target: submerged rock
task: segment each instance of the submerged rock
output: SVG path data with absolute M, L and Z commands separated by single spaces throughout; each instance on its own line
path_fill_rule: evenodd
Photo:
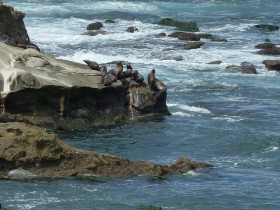
M 134 27 L 129 27 L 125 30 L 130 33 L 138 32 L 139 31 L 138 28 Z
M 170 18 L 164 18 L 163 20 L 162 18 L 158 24 L 168 26 L 173 26 L 181 29 L 187 31 L 194 32 L 198 32 L 199 30 L 199 29 L 196 23 L 194 22 L 182 22 L 174 20 Z
M 35 126 L 31 126 L 21 123 L 0 123 L 0 178 L 7 178 L 11 177 L 18 178 L 30 177 L 34 178 L 35 175 L 39 177 L 55 177 L 74 176 L 78 174 L 85 174 L 94 176 L 117 177 L 123 177 L 143 175 L 148 175 L 159 176 L 171 174 L 180 174 L 187 170 L 203 167 L 212 167 L 208 164 L 199 162 L 194 162 L 186 158 L 181 158 L 176 162 L 170 166 L 140 161 L 129 161 L 128 159 L 106 154 L 97 153 L 89 151 L 80 150 L 68 145 L 60 140 L 54 134 L 49 134 L 41 128 Z
M 105 22 L 105 23 L 112 24 L 116 23 L 116 21 L 109 19 L 108 18 Z
M 255 25 L 255 28 L 263 30 L 272 31 L 279 30 L 279 26 L 266 24 L 262 24 L 258 25 Z
M 240 66 L 236 65 L 231 65 L 226 67 L 225 70 L 227 71 L 236 72 L 240 72 L 246 74 L 257 74 L 257 73 L 256 69 L 254 65 L 248 62 L 242 62 Z
M 176 48 L 185 49 L 187 50 L 200 48 L 200 47 L 204 45 L 206 43 L 202 42 L 198 41 L 199 42 L 190 42 L 186 44 L 176 46 Z
M 87 26 L 87 30 L 98 30 L 103 27 L 103 24 L 100 22 L 94 22 L 96 23 L 92 23 Z

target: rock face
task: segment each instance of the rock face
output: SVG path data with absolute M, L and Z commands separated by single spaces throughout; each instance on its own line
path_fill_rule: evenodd
M 26 29 L 24 25 L 23 19 L 25 15 L 24 13 L 17 11 L 15 11 L 12 7 L 0 4 L 0 41 L 12 46 L 16 46 L 18 44 L 24 44 L 28 42 L 28 35 Z
M 177 173 L 177 174 L 185 172 L 184 171 L 201 167 L 210 167 L 211 165 L 204 163 L 194 162 L 186 158 L 181 158 L 176 162 L 170 166 L 150 163 L 139 161 L 130 161 L 127 159 L 107 154 L 101 154 L 89 151 L 86 151 L 74 148 L 66 144 L 60 140 L 54 135 L 49 134 L 42 129 L 35 126 L 31 126 L 21 123 L 0 123 L 0 178 L 5 178 L 11 170 L 20 168 L 40 177 L 54 177 L 73 176 L 83 174 L 98 176 L 117 177 L 124 177 L 142 175 L 156 175 L 158 176 Z

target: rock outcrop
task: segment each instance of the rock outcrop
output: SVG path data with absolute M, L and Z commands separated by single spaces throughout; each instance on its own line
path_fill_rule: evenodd
M 263 63 L 268 70 L 273 70 L 280 71 L 280 60 L 264 60 Z
M 32 178 L 53 177 L 59 177 L 83 175 L 114 177 L 123 177 L 143 175 L 148 175 L 159 176 L 171 174 L 180 174 L 192 169 L 203 167 L 212 167 L 208 164 L 199 162 L 194 162 L 186 158 L 181 158 L 173 164 L 169 166 L 139 161 L 129 161 L 128 159 L 106 154 L 102 154 L 89 151 L 80 150 L 68 145 L 60 140 L 54 135 L 48 133 L 39 127 L 27 125 L 22 123 L 0 123 L 0 178 L 7 178 L 10 171 L 21 168 L 19 171 L 28 171 Z
M 101 72 L 92 70 L 86 65 L 65 60 L 61 60 L 40 52 L 32 48 L 24 49 L 7 45 L 15 45 L 20 42 L 24 43 L 28 36 L 24 26 L 23 20 L 24 14 L 13 10 L 12 7 L 1 5 L 0 34 L 2 29 L 5 33 L 2 37 L 7 37 L 7 44 L 0 42 L 0 67 L 1 113 L 7 113 L 0 116 L 0 121 L 4 122 L 15 121 L 22 121 L 37 125 L 58 128 L 74 128 L 78 125 L 82 127 L 86 125 L 91 126 L 106 126 L 126 121 L 133 115 L 155 112 L 165 114 L 169 114 L 166 104 L 166 94 L 160 95 L 156 94 L 144 83 L 139 84 L 128 79 L 118 81 L 109 86 L 103 86 Z M 99 22 L 92 24 L 94 25 L 101 26 Z
M 240 66 L 236 65 L 231 65 L 226 67 L 225 70 L 227 71 L 236 72 L 240 72 L 246 74 L 257 74 L 257 73 L 256 69 L 254 65 L 248 62 L 242 62 Z
M 257 52 L 257 53 L 263 55 L 268 55 L 275 56 L 280 55 L 280 47 L 279 47 L 275 44 L 268 42 L 264 42 L 266 43 L 259 44 L 255 46 L 255 48 L 260 49 L 262 49 Z
M 18 44 L 23 44 L 27 43 L 29 39 L 28 36 L 27 31 L 24 24 L 23 19 L 25 16 L 25 14 L 21 12 L 17 11 L 15 11 L 12 7 L 0 4 L 0 41 L 10 45 L 12 46 L 16 46 Z

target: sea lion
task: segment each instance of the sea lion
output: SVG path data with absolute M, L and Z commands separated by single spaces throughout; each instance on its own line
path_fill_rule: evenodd
M 142 83 L 144 81 L 144 77 L 136 70 L 132 71 L 132 79 L 138 83 Z
M 119 77 L 123 70 L 123 66 L 121 62 L 122 61 L 118 61 L 116 64 L 116 65 L 112 73 L 116 76 L 117 79 L 119 79 Z
M 100 68 L 97 62 L 88 60 L 82 60 L 91 68 L 89 69 L 100 71 Z
M 104 85 L 104 79 L 107 74 L 107 68 L 105 66 L 101 66 L 100 70 L 101 72 L 101 81 Z
M 126 71 L 122 71 L 119 76 L 119 78 L 120 80 L 131 77 L 132 72 L 133 70 L 131 65 L 129 64 L 127 64 L 127 70 Z
M 113 74 L 111 73 L 109 73 L 105 75 L 103 79 L 103 84 L 106 86 L 108 86 L 112 84 L 112 83 L 117 81 L 117 77 Z
M 155 77 L 155 69 L 152 69 L 148 75 L 148 83 L 151 89 L 155 91 L 160 91 L 161 93 L 165 93 L 167 90 L 167 86 L 160 80 Z

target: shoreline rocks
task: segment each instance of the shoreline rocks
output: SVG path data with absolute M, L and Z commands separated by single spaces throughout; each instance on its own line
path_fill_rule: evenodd
M 204 167 L 213 167 L 208 163 L 194 162 L 186 158 L 179 158 L 176 162 L 169 166 L 140 161 L 129 161 L 128 159 L 119 157 L 112 155 L 99 153 L 77 149 L 69 145 L 58 139 L 54 134 L 49 134 L 39 127 L 27 125 L 23 123 L 13 122 L 15 123 L 0 123 L 0 178 L 8 178 L 8 173 L 17 169 L 21 175 L 27 174 L 32 175 L 32 178 L 44 178 L 72 176 L 83 174 L 95 176 L 116 177 L 124 177 L 144 175 L 157 176 L 161 176 L 171 174 L 180 174 L 193 169 Z
M 196 23 L 194 22 L 182 22 L 174 20 L 170 18 L 163 18 L 165 19 L 161 19 L 158 23 L 158 24 L 168 26 L 173 26 L 181 29 L 186 31 L 193 32 L 198 32 L 199 30 L 199 29 Z

